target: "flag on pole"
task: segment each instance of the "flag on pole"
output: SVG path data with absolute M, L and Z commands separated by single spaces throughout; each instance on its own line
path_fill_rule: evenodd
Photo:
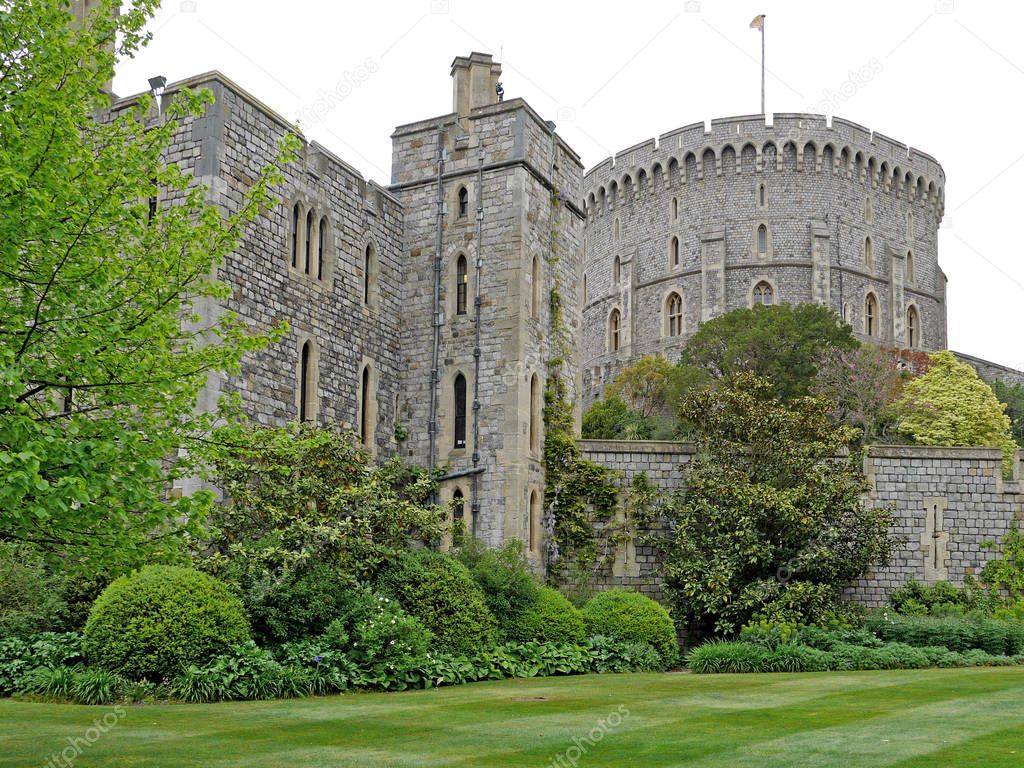
M 763 30 L 764 25 L 765 15 L 764 14 L 760 14 L 753 19 L 750 24 L 750 29 L 758 29 Z

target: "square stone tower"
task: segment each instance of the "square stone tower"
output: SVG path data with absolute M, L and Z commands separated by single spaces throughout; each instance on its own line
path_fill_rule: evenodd
M 580 325 L 578 287 L 584 214 L 579 205 L 583 169 L 578 155 L 556 134 L 554 124 L 544 120 L 522 99 L 502 100 L 501 66 L 485 53 L 455 58 L 452 67 L 453 113 L 398 127 L 393 134 L 392 193 L 400 199 L 405 210 L 401 296 L 401 342 L 404 369 L 398 419 L 407 435 L 401 450 L 407 459 L 444 468 L 441 501 L 457 500 L 465 525 L 492 546 L 513 538 L 523 539 L 538 565 L 542 548 L 544 389 L 549 359 L 560 352 L 552 342 L 551 291 L 559 287 L 571 351 L 566 370 L 576 371 L 575 341 Z

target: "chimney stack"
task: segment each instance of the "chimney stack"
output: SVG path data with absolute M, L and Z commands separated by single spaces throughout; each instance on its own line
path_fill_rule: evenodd
M 453 62 L 451 72 L 453 80 L 453 109 L 461 119 L 467 117 L 473 109 L 499 103 L 497 89 L 501 73 L 501 64 L 493 61 L 490 54 L 474 52 L 468 57 L 457 57 Z

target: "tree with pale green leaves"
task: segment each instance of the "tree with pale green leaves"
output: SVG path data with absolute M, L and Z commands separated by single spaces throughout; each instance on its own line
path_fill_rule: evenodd
M 120 569 L 180 549 L 181 534 L 194 531 L 211 499 L 209 493 L 173 498 L 167 493 L 173 479 L 193 472 L 201 443 L 216 415 L 196 413 L 197 398 L 211 373 L 237 370 L 242 355 L 264 346 L 283 329 L 254 331 L 228 311 L 216 317 L 199 316 L 197 307 L 229 297 L 228 288 L 213 278 L 217 264 L 237 247 L 244 225 L 273 202 L 272 188 L 281 181 L 279 166 L 295 155 L 296 139 L 282 139 L 277 162 L 254 181 L 238 211 L 227 217 L 207 201 L 207 190 L 165 157 L 181 120 L 200 114 L 213 101 L 210 92 L 181 90 L 159 117 L 145 96 L 125 111 L 111 114 L 103 86 L 111 79 L 116 59 L 133 55 L 149 39 L 143 29 L 157 6 L 156 0 L 102 1 L 86 25 L 75 26 L 64 0 L 11 0 L 0 18 L 0 313 L 0 540 L 26 545 L 42 556 L 94 569 Z M 169 202 L 159 208 L 150 202 L 159 197 Z
M 1004 473 L 1010 474 L 1017 447 L 1012 434 L 1010 418 L 1006 415 L 1006 405 L 999 400 L 991 387 L 981 379 L 971 366 L 956 359 L 952 352 L 942 351 L 930 355 L 930 367 L 925 374 L 908 382 L 896 404 L 900 434 L 918 444 L 938 446 L 967 446 L 1000 448 L 1002 452 Z

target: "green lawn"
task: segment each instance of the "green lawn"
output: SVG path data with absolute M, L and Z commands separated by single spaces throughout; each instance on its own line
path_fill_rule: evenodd
M 636 674 L 504 681 L 398 694 L 362 694 L 281 702 L 127 707 L 118 723 L 75 756 L 73 766 L 232 766 L 289 768 L 296 766 L 687 766 L 734 768 L 857 766 L 995 767 L 1024 765 L 1024 668 L 974 668 L 924 671 L 712 676 Z M 23 703 L 0 700 L 0 766 L 67 765 L 47 760 L 69 745 L 68 738 L 87 737 L 92 722 L 115 709 Z

